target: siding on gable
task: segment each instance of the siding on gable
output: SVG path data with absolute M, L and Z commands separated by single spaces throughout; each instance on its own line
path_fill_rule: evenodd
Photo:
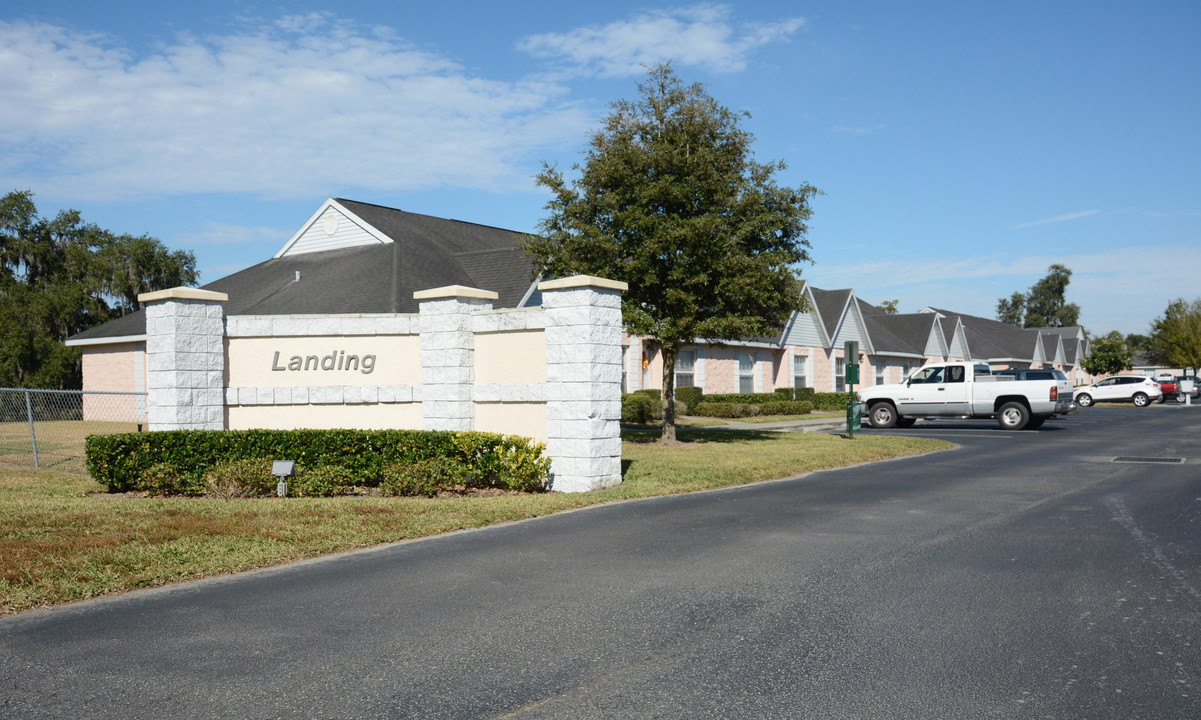
M 943 357 L 945 352 L 942 341 L 940 341 L 936 323 L 931 331 L 923 353 L 928 357 Z M 956 355 L 952 351 L 950 355 Z
M 381 244 L 380 240 L 372 235 L 351 217 L 330 206 L 322 213 L 287 250 L 286 255 L 294 255 L 367 245 Z
M 846 341 L 854 341 L 859 343 L 860 349 L 866 351 L 864 340 L 859 324 L 849 312 L 843 316 L 832 342 L 832 346 L 836 348 L 842 348 Z
M 811 312 L 797 314 L 784 339 L 784 345 L 807 347 L 822 347 L 823 345 L 820 332 L 817 325 L 817 316 Z

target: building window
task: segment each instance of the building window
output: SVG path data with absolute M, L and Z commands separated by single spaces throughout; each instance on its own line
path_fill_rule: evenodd
M 793 388 L 800 388 L 808 387 L 807 380 L 807 357 L 800 355 L 793 355 Z
M 755 392 L 754 374 L 755 370 L 755 353 L 737 353 L 738 364 L 739 390 L 740 393 L 751 393 Z
M 875 364 L 875 385 L 881 385 L 885 383 L 885 376 L 887 365 L 887 361 L 877 361 Z
M 678 351 L 675 366 L 675 387 L 695 386 L 695 367 L 697 351 L 693 349 Z
M 901 367 L 902 371 L 901 381 L 904 382 L 908 377 L 911 371 L 911 366 L 909 361 L 903 362 Z
M 846 392 L 846 387 L 845 379 L 846 371 L 846 360 L 843 358 L 836 358 L 835 363 L 835 392 Z

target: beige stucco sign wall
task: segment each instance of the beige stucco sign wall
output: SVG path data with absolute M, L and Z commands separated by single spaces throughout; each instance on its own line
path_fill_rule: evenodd
M 263 387 L 371 386 L 386 385 L 419 384 L 421 375 L 420 342 L 417 336 L 319 336 L 315 337 L 247 338 L 228 338 L 227 343 L 227 388 Z

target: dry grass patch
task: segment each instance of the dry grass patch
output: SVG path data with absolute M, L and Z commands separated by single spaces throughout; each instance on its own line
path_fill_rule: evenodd
M 590 493 L 502 494 L 497 496 L 433 498 L 352 497 L 230 500 L 182 498 L 147 498 L 105 494 L 99 484 L 87 478 L 46 470 L 0 469 L 0 614 L 185 580 L 286 563 L 324 554 L 528 518 L 602 503 L 715 488 L 950 447 L 941 441 L 890 436 L 861 437 L 851 440 L 831 435 L 697 429 L 680 431 L 681 444 L 658 446 L 656 432 L 631 433 L 623 445 L 625 480 L 619 487 Z

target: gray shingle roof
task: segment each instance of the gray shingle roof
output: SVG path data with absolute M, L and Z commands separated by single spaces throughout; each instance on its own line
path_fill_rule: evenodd
M 201 286 L 230 296 L 222 311 L 231 315 L 415 313 L 419 307 L 412 294 L 420 290 L 459 284 L 499 293 L 494 308 L 515 308 L 532 285 L 532 265 L 516 248 L 518 232 L 424 215 L 338 198 L 338 202 L 394 242 L 277 257 Z M 72 336 L 74 341 L 145 335 L 145 315 L 140 311 Z

